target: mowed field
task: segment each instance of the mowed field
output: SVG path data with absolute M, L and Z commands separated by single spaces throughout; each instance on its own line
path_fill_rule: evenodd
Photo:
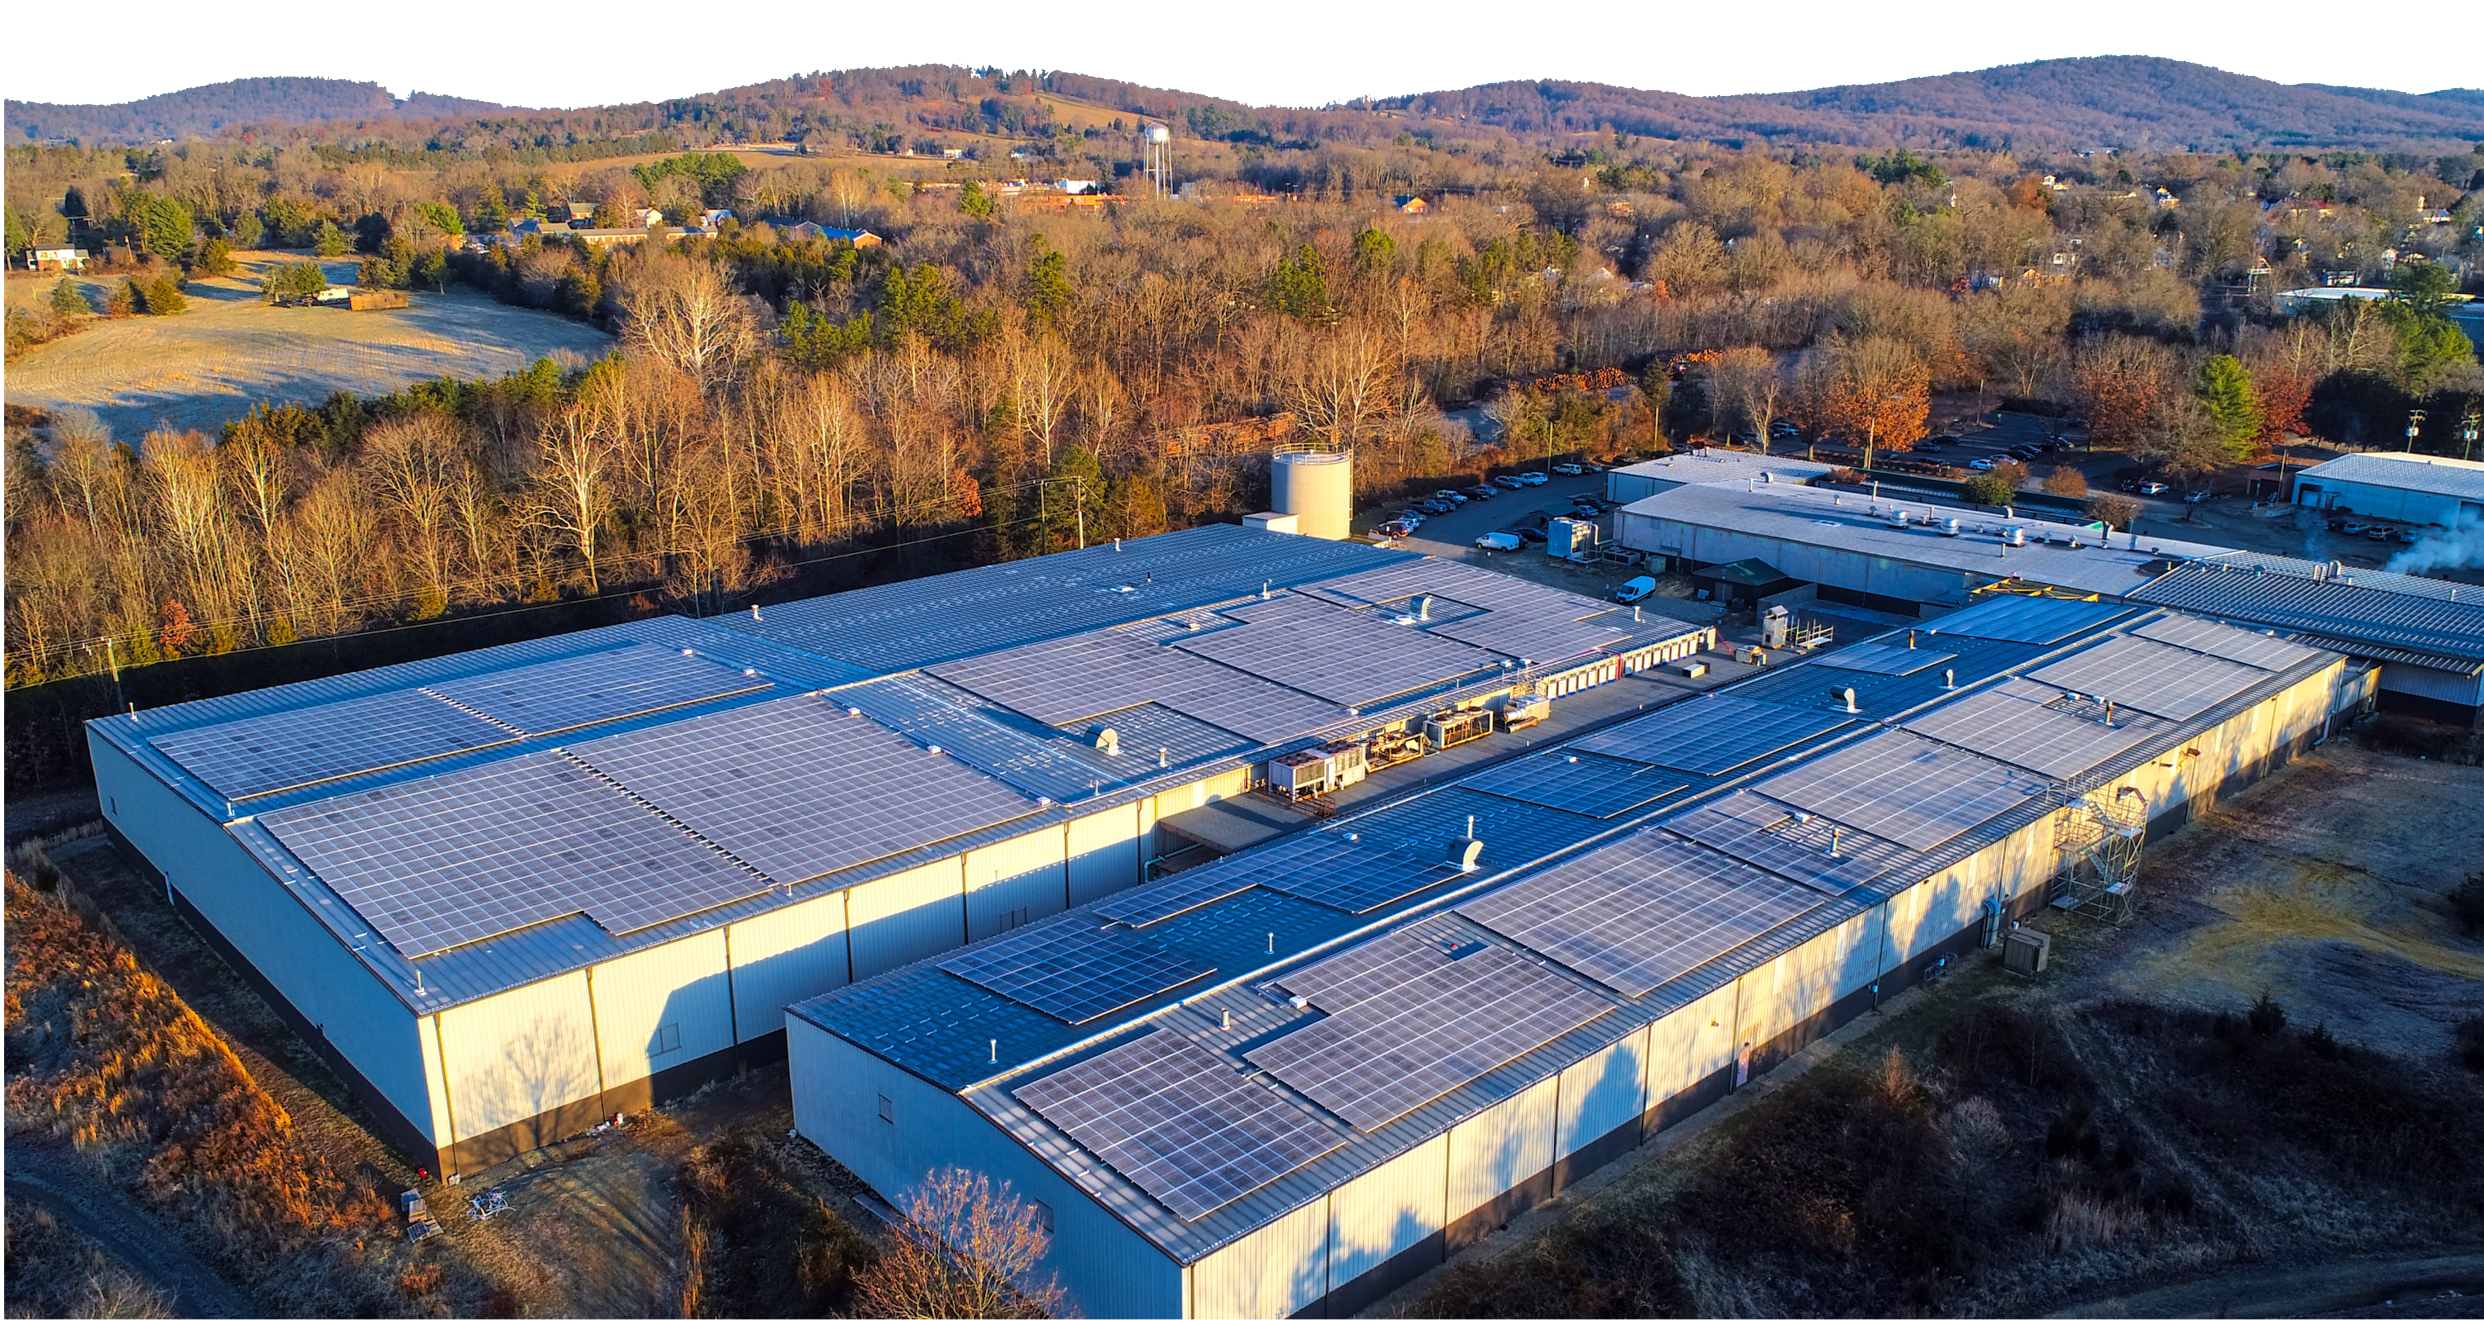
M 371 396 L 439 376 L 492 377 L 522 369 L 542 355 L 592 357 L 608 352 L 614 341 L 598 329 L 553 314 L 505 305 L 472 291 L 413 292 L 409 309 L 357 312 L 335 307 L 281 308 L 260 303 L 254 280 L 259 269 L 292 253 L 239 253 L 237 275 L 193 281 L 187 288 L 188 310 L 179 316 L 95 320 L 78 333 L 33 349 L 7 365 L 7 402 L 43 408 L 78 407 L 93 410 L 123 441 L 136 441 L 155 428 L 215 430 L 259 402 L 315 403 L 340 390 Z M 54 279 L 17 276 L 6 281 L 11 305 L 48 299 Z M 356 263 L 337 259 L 325 263 L 331 282 L 352 283 Z M 100 307 L 116 280 L 86 279 L 89 302 Z

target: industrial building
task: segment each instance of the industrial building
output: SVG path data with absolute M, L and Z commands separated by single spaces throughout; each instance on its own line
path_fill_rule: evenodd
M 2484 526 L 2484 462 L 2409 453 L 2377 452 L 2342 456 L 2301 469 L 2294 478 L 2294 503 L 2404 523 L 2454 528 L 2466 525 Z
M 1833 465 L 1800 459 L 1735 450 L 1703 447 L 1609 470 L 1605 476 L 1607 497 L 1625 505 L 1680 486 L 1752 480 L 1805 483 L 1834 471 Z
M 1931 618 L 1968 605 L 1993 591 L 2040 591 L 2172 607 L 2257 628 L 2271 628 L 2381 665 L 2378 684 L 2391 703 L 2467 724 L 2484 718 L 2484 587 L 2180 540 L 2139 527 L 2123 533 L 2014 513 L 1985 512 L 1903 498 L 1761 480 L 1680 486 L 1628 505 L 1616 515 L 1619 542 L 1686 572 L 1754 560 L 1790 578 L 1789 588 L 1895 615 Z
M 478 1169 L 782 1050 L 785 1006 L 1138 885 L 1156 861 L 1160 822 L 1261 783 L 1269 765 L 1311 750 L 1343 769 L 1352 750 L 1384 738 L 1397 757 L 1495 726 L 1562 696 L 1713 645 L 1711 630 L 1401 551 L 1230 526 L 1214 526 L 704 619 L 663 618 L 90 722 L 88 736 L 106 823 L 184 912 L 348 1080 L 394 1141 L 444 1173 Z
M 2310 645 L 2141 605 L 2009 596 L 1677 702 L 794 1006 L 787 1040 L 798 1129 L 894 1201 L 934 1170 L 957 1165 L 1006 1183 L 1052 1234 L 1045 1262 L 1087 1315 L 1206 1316 L 1349 1315 L 1582 1176 L 2050 903 L 2126 920 L 2144 840 L 2287 761 L 2369 698 L 2372 667 Z

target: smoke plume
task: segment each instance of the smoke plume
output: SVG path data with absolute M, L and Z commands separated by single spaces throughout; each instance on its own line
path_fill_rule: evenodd
M 2468 511 L 2460 516 L 2455 526 L 2448 528 L 2428 528 L 2413 546 L 2394 555 L 2385 566 L 2388 571 L 2413 574 L 2426 571 L 2484 566 L 2484 517 Z

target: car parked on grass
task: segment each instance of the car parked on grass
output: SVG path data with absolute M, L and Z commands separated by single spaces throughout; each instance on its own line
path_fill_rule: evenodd
M 1565 476 L 1581 476 L 1587 474 L 1584 466 L 1575 462 L 1564 462 L 1553 465 L 1552 471 Z

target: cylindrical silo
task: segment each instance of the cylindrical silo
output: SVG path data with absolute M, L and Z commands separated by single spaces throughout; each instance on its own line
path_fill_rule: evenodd
M 1352 500 L 1351 459 L 1349 453 L 1321 452 L 1295 452 L 1275 454 L 1272 465 L 1272 501 L 1275 512 L 1297 515 L 1299 534 L 1328 539 L 1347 539 L 1351 534 Z

